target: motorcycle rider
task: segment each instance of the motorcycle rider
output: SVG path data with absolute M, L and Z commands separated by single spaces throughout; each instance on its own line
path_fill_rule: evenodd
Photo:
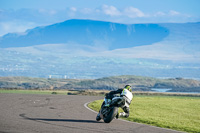
M 129 117 L 129 106 L 131 103 L 133 97 L 132 92 L 131 86 L 130 85 L 126 85 L 123 89 L 119 89 L 115 91 L 110 91 L 112 92 L 107 93 L 103 103 L 102 104 L 101 108 L 104 104 L 104 107 L 109 107 L 112 100 L 113 97 L 114 99 L 115 95 L 116 94 L 120 94 L 120 97 L 124 97 L 125 98 L 125 102 L 123 106 L 120 108 L 122 108 L 124 112 L 122 112 L 118 114 L 117 114 L 116 118 L 121 117 L 127 117 L 125 118 Z M 101 119 L 100 116 L 100 112 L 97 116 L 96 120 L 99 121 Z

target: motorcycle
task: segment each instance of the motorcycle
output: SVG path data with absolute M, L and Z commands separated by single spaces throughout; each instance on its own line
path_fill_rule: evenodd
M 123 97 L 121 97 L 117 96 L 113 98 L 110 103 L 109 107 L 105 106 L 105 99 L 102 105 L 98 115 L 97 114 L 96 120 L 99 121 L 102 119 L 103 119 L 105 123 L 110 123 L 115 117 L 118 118 L 118 109 L 119 107 L 123 107 L 125 105 L 126 99 Z

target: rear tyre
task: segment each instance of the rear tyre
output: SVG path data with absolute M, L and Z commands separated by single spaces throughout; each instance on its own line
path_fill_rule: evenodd
M 106 123 L 110 123 L 117 114 L 118 110 L 118 108 L 116 107 L 114 107 L 107 116 L 107 117 L 104 118 L 104 122 Z

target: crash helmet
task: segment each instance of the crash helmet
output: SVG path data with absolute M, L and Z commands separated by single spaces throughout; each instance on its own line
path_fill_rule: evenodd
M 127 85 L 123 88 L 129 90 L 131 93 L 132 91 L 131 86 L 129 85 Z

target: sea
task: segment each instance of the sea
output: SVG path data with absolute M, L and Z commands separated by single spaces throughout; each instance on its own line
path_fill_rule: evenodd
M 170 88 L 152 88 L 151 91 L 156 92 L 161 92 L 174 93 L 192 93 L 196 94 L 200 93 L 200 92 L 171 92 L 170 90 L 173 90 Z M 168 92 L 169 90 L 170 92 Z

